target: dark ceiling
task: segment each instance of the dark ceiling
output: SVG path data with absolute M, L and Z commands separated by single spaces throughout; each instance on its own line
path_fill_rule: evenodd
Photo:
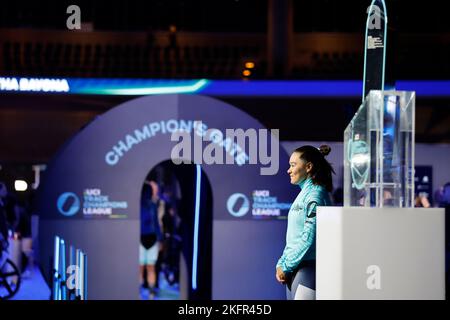
M 156 30 L 167 30 L 172 23 L 181 31 L 226 32 L 267 32 L 268 0 L 156 0 L 142 1 L 134 0 L 96 1 L 80 0 L 76 1 L 58 0 L 48 0 L 46 1 L 3 1 L 0 13 L 0 27 L 22 27 L 64 29 L 67 16 L 65 12 L 69 5 L 76 4 L 81 8 L 83 21 L 93 22 L 97 30 L 135 31 Z M 366 24 L 364 14 L 372 0 L 343 1 L 333 0 L 292 0 L 295 32 L 361 32 Z M 390 28 L 402 32 L 424 33 L 433 32 L 437 33 L 450 31 L 446 1 L 436 0 L 429 0 L 425 2 L 414 2 L 407 0 L 386 0 Z M 276 0 L 281 2 L 286 0 Z
M 242 58 L 249 56 L 261 60 L 255 69 L 255 79 L 269 78 L 264 65 L 267 61 L 267 41 L 269 8 L 272 0 L 124 1 L 75 1 L 82 11 L 82 21 L 92 23 L 100 42 L 83 42 L 91 36 L 88 31 L 81 36 L 65 29 L 67 16 L 66 9 L 73 1 L 10 1 L 1 3 L 0 18 L 0 35 L 8 33 L 8 38 L 0 36 L 0 76 L 145 77 L 174 77 L 241 79 Z M 0 162 L 46 162 L 67 139 L 100 114 L 131 97 L 112 97 L 61 95 L 30 95 L 0 94 Z M 299 56 L 284 79 L 362 79 L 362 44 L 367 9 L 371 1 L 346 1 L 316 0 L 312 1 L 292 1 L 293 31 L 299 40 L 292 53 Z M 450 25 L 444 1 L 431 0 L 419 3 L 403 0 L 386 0 L 389 20 L 387 72 L 387 82 L 397 79 L 450 79 Z M 316 99 L 216 97 L 238 107 L 258 119 L 268 128 L 280 128 L 281 140 L 306 140 L 341 141 L 343 131 L 359 105 L 359 99 Z M 433 143 L 442 142 L 450 143 L 450 99 L 428 99 L 416 97 L 416 141 Z M 191 45 L 189 35 L 182 39 L 184 43 L 169 50 L 163 44 L 127 46 L 120 44 L 126 39 L 145 32 L 167 32 L 170 25 L 175 25 L 178 32 L 208 32 L 209 36 L 197 38 L 198 45 Z M 213 40 L 247 34 L 251 35 L 250 47 L 243 42 L 220 46 Z M 312 47 L 323 39 L 324 33 L 337 35 L 335 47 L 326 43 Z M 125 32 L 113 44 L 101 42 L 112 35 L 109 31 Z M 128 52 L 132 47 L 140 58 L 138 66 Z M 188 52 L 195 54 L 197 48 L 200 54 L 194 60 L 186 60 Z M 83 52 L 82 61 L 90 62 L 86 66 L 81 64 L 77 52 Z M 152 60 L 156 53 L 161 60 Z M 52 38 L 55 29 L 58 40 Z M 183 72 L 177 73 L 179 63 Z M 339 39 L 349 41 L 342 45 Z M 163 69 L 159 74 L 156 67 Z

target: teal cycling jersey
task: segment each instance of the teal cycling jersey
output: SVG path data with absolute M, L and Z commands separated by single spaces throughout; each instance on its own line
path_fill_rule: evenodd
M 282 255 L 277 263 L 277 267 L 281 267 L 284 273 L 292 272 L 297 268 L 301 261 L 310 260 L 315 260 L 316 216 L 316 207 L 331 205 L 329 194 L 323 186 L 315 185 L 310 177 L 299 183 L 301 190 L 291 206 L 288 215 L 288 221 L 286 237 L 286 245 Z

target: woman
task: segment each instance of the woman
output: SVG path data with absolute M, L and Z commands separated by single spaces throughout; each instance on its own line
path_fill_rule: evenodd
M 329 146 L 324 145 L 318 149 L 312 146 L 303 146 L 295 150 L 292 154 L 289 161 L 290 168 L 287 172 L 290 176 L 290 183 L 300 186 L 301 190 L 291 207 L 288 216 L 288 222 L 285 248 L 276 266 L 276 279 L 287 286 L 287 300 L 315 300 L 315 252 L 316 210 L 317 206 L 324 206 L 331 205 L 329 194 L 332 190 L 332 174 L 334 170 L 325 158 L 331 150 Z

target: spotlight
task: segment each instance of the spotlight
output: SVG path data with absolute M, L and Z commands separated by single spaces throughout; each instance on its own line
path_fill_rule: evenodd
M 243 76 L 247 77 L 251 75 L 251 71 L 246 69 L 247 70 L 245 70 L 242 72 Z
M 249 69 L 253 69 L 255 66 L 256 65 L 252 62 L 250 61 L 245 63 L 245 68 Z
M 22 180 L 15 180 L 14 186 L 16 191 L 26 191 L 28 187 L 28 185 L 26 181 Z

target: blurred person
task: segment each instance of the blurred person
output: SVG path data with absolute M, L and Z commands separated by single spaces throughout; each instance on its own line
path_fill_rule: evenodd
M 26 202 L 18 201 L 10 192 L 9 194 L 4 183 L 0 182 L 0 204 L 3 208 L 4 215 L 6 219 L 6 225 L 7 235 L 10 239 L 9 240 L 11 258 L 16 264 L 19 269 L 24 271 L 21 275 L 26 278 L 31 276 L 34 265 L 34 261 L 31 234 L 31 217 L 29 213 L 29 207 Z
M 384 189 L 383 192 L 383 205 L 386 206 L 394 206 L 394 198 L 392 192 L 389 190 Z
M 163 217 L 162 216 L 163 227 L 165 231 L 171 234 L 178 233 L 178 229 L 181 222 L 181 219 L 178 214 L 177 209 L 177 200 L 174 196 L 170 186 L 165 189 L 161 199 L 164 199 L 165 205 Z
M 435 207 L 439 207 L 440 206 L 442 191 L 443 191 L 441 186 L 440 188 L 436 189 L 433 194 L 434 204 Z
M 450 265 L 450 182 L 448 182 L 441 188 L 441 192 L 439 200 L 439 207 L 445 208 L 445 257 L 446 255 L 445 261 L 445 265 L 446 291 L 446 299 L 449 299 L 450 295 L 450 271 L 449 273 Z
M 15 198 L 8 190 L 4 182 L 0 182 L 0 230 L 1 235 L 0 238 L 0 252 L 2 252 L 1 262 L 4 263 L 7 257 L 11 259 L 17 266 L 19 268 L 21 267 L 20 262 L 20 254 L 18 244 L 20 243 L 16 232 L 19 220 L 19 207 L 17 206 L 17 202 Z
M 22 257 L 25 257 L 22 260 L 22 270 L 24 270 L 22 276 L 26 278 L 32 276 L 34 267 L 33 244 L 32 240 L 31 227 L 31 220 L 30 209 L 29 205 L 25 202 L 26 203 L 18 203 L 18 214 L 19 220 L 16 232 L 18 239 L 20 239 Z
M 163 221 L 162 221 L 165 211 L 166 199 L 160 195 L 160 188 L 157 182 L 156 182 L 152 180 L 148 182 L 151 187 L 152 193 L 152 201 L 156 204 L 157 208 L 157 216 L 160 228 L 162 231 L 163 225 Z
M 178 229 L 181 222 L 181 219 L 177 213 L 175 207 L 172 203 L 168 203 L 167 205 L 166 203 L 166 209 L 165 213 L 163 217 L 163 227 L 164 233 L 169 235 L 178 234 Z
M 147 276 L 146 279 L 150 294 L 149 298 L 153 299 L 156 294 L 156 280 L 157 276 L 155 266 L 162 243 L 162 235 L 160 225 L 158 221 L 157 212 L 158 205 L 157 202 L 158 199 L 156 195 L 157 189 L 154 188 L 155 184 L 153 181 L 148 184 L 144 184 L 141 197 L 141 218 L 140 269 L 140 280 L 142 287 L 145 282 L 144 277 L 145 271 Z
M 417 207 L 430 208 L 431 206 L 431 205 L 428 199 L 426 194 L 424 193 L 418 193 L 420 194 L 416 195 L 414 202 L 414 206 Z
M 159 276 L 161 269 L 161 260 L 163 255 L 162 253 L 164 246 L 163 222 L 163 218 L 165 211 L 166 202 L 165 198 L 161 194 L 160 187 L 158 183 L 154 180 L 150 180 L 149 183 L 152 189 L 152 200 L 155 204 L 157 209 L 157 217 L 159 225 L 159 229 L 161 230 L 161 241 L 159 247 L 157 260 L 155 264 L 155 275 L 156 273 L 155 289 L 159 289 Z
M 169 284 L 172 285 L 175 283 L 178 283 L 179 275 L 179 258 L 181 247 L 181 238 L 179 234 L 179 228 L 181 220 L 176 211 L 175 207 L 170 203 L 166 203 L 166 210 L 165 214 L 163 218 L 164 234 L 164 248 L 162 258 L 163 271 Z
M 333 201 L 334 205 L 339 206 L 343 206 L 343 205 L 344 199 L 343 201 L 344 196 L 343 192 L 343 188 L 339 187 L 333 193 Z
M 276 265 L 276 279 L 281 283 L 286 285 L 287 300 L 315 300 L 315 284 L 316 262 L 315 246 L 316 230 L 316 212 L 317 206 L 324 206 L 331 205 L 329 193 L 333 190 L 332 179 L 333 168 L 325 158 L 332 149 L 325 145 L 318 149 L 312 146 L 303 146 L 295 150 L 290 156 L 288 172 L 291 184 L 298 185 L 301 190 L 289 210 L 286 238 L 286 245 L 282 254 Z
M 0 206 L 2 206 L 5 213 L 7 226 L 8 231 L 10 231 L 13 235 L 16 231 L 19 223 L 20 215 L 19 209 L 16 198 L 12 194 L 8 192 L 5 182 L 0 182 Z
M 450 182 L 447 182 L 441 189 L 439 199 L 439 207 L 441 207 L 445 208 L 449 206 L 450 206 Z
M 8 241 L 8 228 L 6 214 L 6 210 L 4 205 L 3 198 L 6 197 L 7 192 L 5 184 L 2 182 L 0 182 L 0 268 L 2 267 L 5 262 L 7 258 L 7 251 L 9 246 Z

